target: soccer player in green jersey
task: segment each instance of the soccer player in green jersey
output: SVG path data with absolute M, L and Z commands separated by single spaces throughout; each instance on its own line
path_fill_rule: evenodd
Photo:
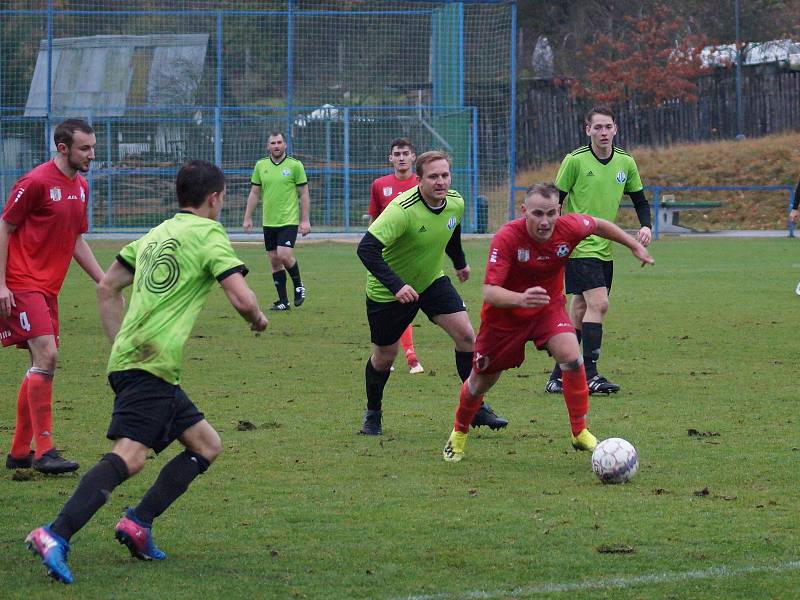
M 556 178 L 563 214 L 581 213 L 611 221 L 615 220 L 623 193 L 632 199 L 640 225 L 636 238 L 645 247 L 652 241 L 650 210 L 636 164 L 632 156 L 612 144 L 617 131 L 613 112 L 606 106 L 595 106 L 585 115 L 585 130 L 591 144 L 576 149 L 564 158 Z M 570 314 L 578 339 L 583 345 L 583 356 L 590 393 L 617 393 L 621 387 L 599 374 L 597 367 L 603 335 L 603 321 L 608 310 L 613 274 L 612 244 L 610 240 L 593 235 L 581 242 L 572 252 L 565 271 L 566 293 L 572 295 Z M 556 365 L 545 387 L 546 392 L 560 394 L 562 390 L 561 369 Z
M 280 131 L 271 131 L 268 137 L 268 147 L 269 155 L 256 163 L 251 178 L 251 189 L 247 201 L 243 223 L 244 231 L 251 232 L 253 225 L 252 216 L 258 201 L 262 200 L 263 235 L 278 299 L 270 309 L 277 311 L 290 310 L 286 286 L 288 272 L 292 279 L 294 288 L 294 303 L 297 308 L 305 301 L 306 289 L 302 282 L 298 263 L 293 252 L 298 232 L 304 237 L 311 231 L 310 218 L 310 199 L 306 174 L 303 165 L 299 160 L 287 155 L 285 138 Z
M 115 527 L 115 536 L 139 560 L 163 560 L 167 556 L 154 544 L 151 533 L 152 522 L 182 495 L 197 476 L 205 472 L 222 450 L 221 438 L 180 387 L 182 349 L 214 283 L 219 282 L 232 305 L 250 324 L 250 329 L 259 333 L 267 328 L 267 319 L 244 279 L 248 268 L 238 259 L 222 226 L 216 220 L 224 202 L 225 182 L 221 169 L 206 161 L 193 161 L 182 167 L 177 175 L 176 190 L 180 212 L 139 239 L 124 247 L 96 287 L 102 324 L 113 345 L 108 365 L 110 383 L 116 398 L 107 437 L 114 441 L 113 448 L 81 480 L 73 494 L 52 523 L 33 530 L 26 539 L 29 548 L 40 557 L 50 576 L 66 584 L 74 581 L 66 561 L 71 537 L 101 508 L 115 488 L 143 468 L 149 448 L 159 453 L 177 439 L 186 449 L 166 464 L 137 507 L 129 509 Z M 123 319 L 124 305 L 122 290 L 133 284 L 129 308 Z
M 442 152 L 433 151 L 421 154 L 415 163 L 419 184 L 396 197 L 372 223 L 358 246 L 358 256 L 369 271 L 366 290 L 367 316 L 369 321 L 373 351 L 366 364 L 365 374 L 367 405 L 361 433 L 368 435 L 380 435 L 382 431 L 382 397 L 398 348 L 400 337 L 420 309 L 436 324 L 446 331 L 455 343 L 455 360 L 458 373 L 463 382 L 469 375 L 472 365 L 475 335 L 463 301 L 442 269 L 443 253 L 452 260 L 457 278 L 463 283 L 471 274 L 461 244 L 460 225 L 464 210 L 464 200 L 455 190 L 451 190 L 450 157 Z M 472 426 L 488 425 L 492 430 L 505 427 L 508 421 L 496 415 L 488 405 L 483 404 L 472 422 Z

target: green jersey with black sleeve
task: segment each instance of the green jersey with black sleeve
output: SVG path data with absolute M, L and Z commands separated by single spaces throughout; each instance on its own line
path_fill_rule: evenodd
M 283 158 L 279 163 L 274 163 L 270 155 L 258 161 L 255 166 L 251 178 L 251 185 L 261 186 L 262 212 L 263 227 L 282 227 L 288 225 L 299 225 L 300 217 L 297 186 L 308 184 L 303 164 L 298 160 L 285 154 Z
M 416 186 L 394 198 L 367 230 L 384 245 L 382 256 L 392 270 L 418 293 L 422 293 L 434 281 L 444 275 L 442 265 L 445 249 L 456 228 L 461 222 L 464 210 L 464 200 L 456 190 L 449 190 L 441 208 L 431 209 L 422 198 L 418 186 Z M 366 293 L 368 298 L 377 302 L 397 301 L 395 295 L 382 284 L 370 273 L 367 280 Z
M 613 222 L 616 217 L 623 194 L 641 191 L 643 187 L 637 166 L 632 156 L 615 146 L 609 159 L 600 161 L 588 145 L 577 149 L 566 156 L 562 162 L 556 178 L 555 185 L 561 191 L 567 193 L 562 209 L 562 214 L 577 213 L 587 214 Z M 580 243 L 572 252 L 571 258 L 581 258 L 592 257 L 608 261 L 612 260 L 612 241 L 593 235 Z
M 178 384 L 180 380 L 183 347 L 213 285 L 234 273 L 247 274 L 247 268 L 236 255 L 220 222 L 188 212 L 179 212 L 137 240 L 123 247 L 116 259 L 134 274 L 129 307 L 113 344 L 108 364 L 108 372 L 142 369 L 172 384 Z

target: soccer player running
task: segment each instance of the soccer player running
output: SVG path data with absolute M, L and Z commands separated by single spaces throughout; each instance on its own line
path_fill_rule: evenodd
M 789 218 L 792 223 L 796 223 L 800 217 L 800 181 L 799 180 L 796 188 L 792 206 L 790 211 Z M 798 295 L 800 295 L 800 283 L 798 283 L 794 292 Z
M 587 215 L 573 214 L 559 217 L 558 193 L 554 185 L 539 183 L 529 187 L 521 207 L 523 217 L 505 224 L 494 236 L 488 258 L 483 290 L 484 301 L 471 374 L 462 386 L 452 432 L 443 452 L 445 461 L 458 462 L 463 458 L 470 424 L 487 391 L 498 381 L 503 371 L 520 366 L 524 362 L 526 342 L 533 341 L 538 350 L 547 350 L 559 364 L 563 373 L 563 393 L 570 421 L 573 448 L 591 452 L 598 442 L 587 428 L 589 394 L 583 362 L 574 327 L 568 318 L 563 288 L 564 266 L 572 249 L 591 234 L 626 245 L 642 265 L 655 263 L 644 246 L 613 223 Z
M 555 183 L 559 191 L 563 214 L 576 213 L 587 214 L 613 222 L 616 218 L 622 195 L 627 194 L 631 199 L 641 226 L 636 235 L 638 241 L 646 247 L 652 240 L 650 211 L 636 164 L 632 156 L 612 145 L 617 129 L 613 113 L 607 106 L 596 106 L 585 114 L 585 130 L 591 144 L 579 148 L 567 155 L 562 162 Z M 570 314 L 578 339 L 583 345 L 583 357 L 590 393 L 616 393 L 621 388 L 598 373 L 597 362 L 600 356 L 603 334 L 603 322 L 608 309 L 613 276 L 612 242 L 599 236 L 590 236 L 575 248 L 566 266 L 566 293 L 573 295 Z M 560 368 L 557 363 L 545 387 L 547 393 L 562 393 L 562 378 Z
M 463 284 L 471 274 L 461 244 L 460 225 L 464 210 L 464 200 L 457 191 L 451 189 L 451 159 L 446 153 L 431 150 L 420 155 L 416 162 L 418 185 L 400 195 L 390 203 L 370 227 L 358 246 L 358 256 L 369 271 L 366 292 L 367 315 L 370 328 L 373 351 L 366 364 L 365 376 L 367 403 L 361 434 L 382 435 L 382 397 L 398 348 L 398 340 L 420 309 L 436 324 L 446 331 L 455 342 L 455 359 L 457 371 L 462 381 L 469 376 L 472 363 L 475 335 L 463 301 L 442 269 L 443 254 L 447 254 L 453 263 L 457 277 Z M 509 422 L 497 415 L 485 404 L 477 407 L 472 426 L 488 425 L 492 430 L 505 427 Z
M 393 173 L 376 179 L 372 182 L 370 200 L 368 211 L 371 224 L 395 197 L 417 185 L 417 177 L 413 170 L 416 157 L 413 145 L 410 140 L 403 138 L 397 138 L 392 141 L 390 146 L 389 161 L 393 167 Z M 424 369 L 420 363 L 416 354 L 413 339 L 413 324 L 409 324 L 401 336 L 400 341 L 404 351 L 410 374 L 424 373 Z
M 268 156 L 256 162 L 251 178 L 251 189 L 247 200 L 243 224 L 244 231 L 251 232 L 253 225 L 252 215 L 259 200 L 263 201 L 262 212 L 264 242 L 271 266 L 272 275 L 278 298 L 269 309 L 275 311 L 288 311 L 291 307 L 287 293 L 287 271 L 291 277 L 294 289 L 294 305 L 298 307 L 303 304 L 306 296 L 306 289 L 302 282 L 299 266 L 294 254 L 294 248 L 298 232 L 304 237 L 311 231 L 310 218 L 310 199 L 307 179 L 303 164 L 299 160 L 287 155 L 285 138 L 280 131 L 271 131 L 268 137 Z
M 46 474 L 56 474 L 78 470 L 79 463 L 64 458 L 53 445 L 52 414 L 53 380 L 57 364 L 59 341 L 58 295 L 72 259 L 97 283 L 104 273 L 82 235 L 88 228 L 87 211 L 89 188 L 81 173 L 87 173 L 94 156 L 96 137 L 93 128 L 83 120 L 69 119 L 55 126 L 54 137 L 57 153 L 54 159 L 38 166 L 19 179 L 13 187 L 0 220 L 0 336 L 3 346 L 15 345 L 30 352 L 30 366 L 19 387 L 14 435 L 5 466 L 10 469 L 31 468 Z
M 139 560 L 164 560 L 167 556 L 152 541 L 151 523 L 185 492 L 192 481 L 206 471 L 222 450 L 220 437 L 180 387 L 182 349 L 210 291 L 218 281 L 233 306 L 257 333 L 266 329 L 268 321 L 244 278 L 248 270 L 237 257 L 222 226 L 216 219 L 224 202 L 225 182 L 221 169 L 206 161 L 192 161 L 181 168 L 175 181 L 179 212 L 138 240 L 124 247 L 96 288 L 103 327 L 113 344 L 108 365 L 109 381 L 116 398 L 107 437 L 114 440 L 113 449 L 83 476 L 75 491 L 52 523 L 33 530 L 25 540 L 31 550 L 40 557 L 50 576 L 66 584 L 74 581 L 66 561 L 71 537 L 93 517 L 117 486 L 143 469 L 149 448 L 159 453 L 177 439 L 186 449 L 165 465 L 156 480 L 135 508 L 128 509 L 115 528 L 116 537 Z M 123 289 L 133 284 L 129 309 L 124 316 Z

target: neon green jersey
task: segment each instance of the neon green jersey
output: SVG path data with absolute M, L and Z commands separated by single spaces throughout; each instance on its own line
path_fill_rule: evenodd
M 604 165 L 592 152 L 590 146 L 584 146 L 568 154 L 562 162 L 556 178 L 555 185 L 561 191 L 569 193 L 562 206 L 562 214 L 577 213 L 587 214 L 613 222 L 616 218 L 622 196 L 626 193 L 641 191 L 643 187 L 635 160 L 628 154 L 619 148 L 614 147 L 608 161 Z M 612 260 L 612 241 L 592 235 L 581 242 L 572 252 L 571 258 L 595 257 L 604 260 Z
M 442 264 L 445 249 L 457 225 L 461 223 L 464 210 L 464 200 L 457 191 L 448 190 L 443 208 L 432 210 L 421 198 L 418 185 L 394 198 L 367 230 L 384 245 L 383 258 L 395 273 L 420 294 L 435 280 L 443 275 Z M 377 302 L 390 302 L 396 300 L 394 294 L 384 286 L 370 273 L 367 280 L 366 293 L 368 298 Z
M 214 283 L 235 272 L 247 273 L 247 269 L 235 254 L 228 237 L 219 222 L 187 212 L 180 212 L 121 250 L 117 258 L 124 266 L 135 270 L 129 307 L 113 344 L 108 364 L 108 372 L 136 369 L 142 369 L 172 384 L 179 384 L 183 349 L 184 345 Z
M 261 159 L 256 163 L 251 178 L 251 184 L 261 187 L 262 209 L 263 227 L 279 227 L 289 225 L 298 225 L 300 221 L 297 186 L 307 185 L 307 177 L 302 163 L 297 159 L 284 155 L 283 159 L 277 164 L 273 162 L 271 156 Z

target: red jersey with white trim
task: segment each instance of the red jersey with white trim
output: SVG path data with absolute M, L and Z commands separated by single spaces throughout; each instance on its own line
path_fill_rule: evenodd
M 12 189 L 2 214 L 2 220 L 17 227 L 9 236 L 8 254 L 6 270 L 6 286 L 13 291 L 37 291 L 57 297 L 68 270 L 78 236 L 87 231 L 88 183 L 79 173 L 73 180 L 64 175 L 52 160 L 33 169 L 18 180 Z
M 583 214 L 571 214 L 557 218 L 551 237 L 544 243 L 537 242 L 527 232 L 525 217 L 506 223 L 492 238 L 484 283 L 501 287 L 516 292 L 522 292 L 531 287 L 539 286 L 545 289 L 550 297 L 550 304 L 565 303 L 564 288 L 564 268 L 571 252 L 579 242 L 595 232 L 597 223 L 593 217 Z M 484 303 L 481 315 L 481 322 L 490 322 L 493 328 L 514 330 L 522 320 L 530 320 L 545 307 L 529 308 L 497 308 Z
M 371 186 L 371 193 L 368 213 L 373 219 L 377 218 L 390 202 L 400 194 L 412 188 L 418 184 L 418 179 L 416 173 L 412 173 L 410 177 L 404 180 L 398 179 L 393 173 L 374 180 Z

